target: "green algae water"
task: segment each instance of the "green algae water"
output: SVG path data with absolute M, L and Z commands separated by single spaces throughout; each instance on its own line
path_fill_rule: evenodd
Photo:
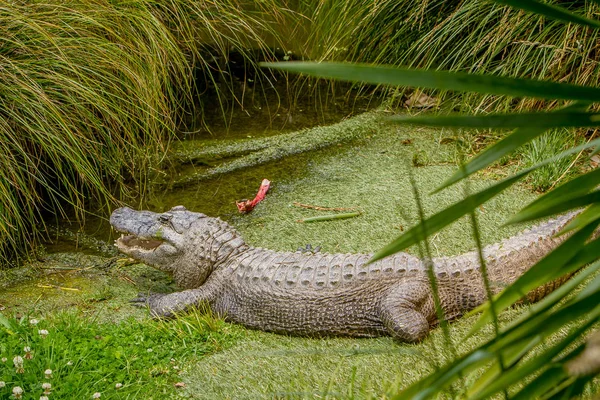
M 408 174 L 413 174 L 424 199 L 426 213 L 430 214 L 453 203 L 464 195 L 463 187 L 456 185 L 433 196 L 427 196 L 456 169 L 457 150 L 453 142 L 444 139 L 450 132 L 391 126 L 379 121 L 384 113 L 376 111 L 341 122 L 337 126 L 307 129 L 304 136 L 286 136 L 286 142 L 273 138 L 265 161 L 251 155 L 263 151 L 267 145 L 256 146 L 255 140 L 242 140 L 228 146 L 228 155 L 233 147 L 249 164 L 236 166 L 231 172 L 216 174 L 209 179 L 200 179 L 187 185 L 154 192 L 148 204 L 149 209 L 161 211 L 176 205 L 184 205 L 189 209 L 220 217 L 232 223 L 252 245 L 280 250 L 294 250 L 308 243 L 321 246 L 326 252 L 374 252 L 416 222 L 417 210 Z M 498 230 L 498 226 L 520 207 L 535 197 L 526 190 L 517 186 L 480 208 L 481 231 L 487 242 L 493 242 L 517 232 L 519 227 Z M 432 237 L 435 255 L 456 254 L 473 248 L 469 226 L 464 220 Z M 358 218 L 310 224 L 298 223 L 302 219 L 326 214 L 321 211 L 294 206 L 295 202 L 333 208 L 352 208 L 363 212 Z M 251 214 L 243 215 L 237 212 L 234 201 L 254 196 L 263 178 L 269 179 L 273 184 L 266 198 Z M 470 190 L 479 190 L 494 181 L 484 176 L 472 182 Z M 413 167 L 415 155 L 427 160 L 426 165 Z M 190 144 L 195 151 L 202 147 L 198 142 Z M 269 155 L 285 154 L 274 161 Z M 231 159 L 219 160 L 231 167 Z M 184 171 L 174 179 L 183 179 Z M 306 140 L 307 135 L 311 138 L 310 147 Z M 193 176 L 198 176 L 195 171 L 187 172 Z M 305 151 L 295 151 L 298 146 Z
M 456 185 L 432 196 L 428 195 L 453 172 L 458 156 L 454 142 L 446 139 L 453 134 L 447 131 L 399 127 L 380 122 L 385 112 L 376 110 L 346 119 L 336 124 L 265 136 L 249 130 L 244 137 L 219 141 L 210 136 L 178 142 L 173 151 L 175 162 L 160 175 L 169 175 L 169 180 L 158 180 L 144 204 L 131 206 L 161 212 L 177 205 L 226 220 L 236 227 L 250 245 L 291 252 L 308 244 L 321 247 L 323 252 L 375 252 L 417 222 L 417 209 L 408 175 L 412 173 L 423 198 L 426 214 L 431 214 L 464 196 L 464 188 Z M 106 220 L 90 218 L 82 235 L 63 228 L 56 241 L 48 244 L 46 251 L 56 259 L 56 254 L 79 253 L 107 258 L 119 257 L 111 244 L 115 236 Z M 517 185 L 479 209 L 480 231 L 486 243 L 494 242 L 518 232 L 522 227 L 498 228 L 512 213 L 535 197 L 525 189 Z M 474 248 L 470 225 L 463 219 L 429 239 L 435 256 L 457 254 Z M 298 220 L 327 214 L 319 210 L 297 207 L 295 203 L 334 208 L 351 208 L 362 212 L 357 218 L 302 224 Z M 239 214 L 235 204 L 236 200 L 253 198 L 263 178 L 269 179 L 272 183 L 266 198 L 250 214 Z M 92 273 L 103 268 L 91 268 L 81 271 L 75 257 L 62 257 L 70 275 Z M 481 175 L 471 182 L 470 191 L 480 190 L 494 181 Z M 197 154 L 211 158 L 211 168 L 217 172 L 206 176 L 206 160 L 196 164 Z M 68 271 L 55 267 L 43 273 Z M 6 272 L 4 283 L 16 277 L 12 271 L 12 278 Z M 192 162 L 181 161 L 183 153 Z M 421 161 L 415 166 L 414 159 L 418 156 Z M 185 184 L 173 185 L 183 179 Z
M 417 211 L 409 177 L 413 175 L 421 194 L 426 214 L 430 215 L 462 198 L 466 192 L 460 184 L 433 195 L 428 195 L 453 172 L 460 155 L 449 131 L 398 127 L 380 122 L 381 110 L 349 118 L 334 125 L 310 128 L 302 131 L 263 135 L 252 131 L 220 142 L 212 137 L 198 137 L 176 144 L 171 169 L 159 172 L 161 176 L 144 205 L 130 204 L 161 212 L 177 205 L 226 220 L 237 228 L 249 244 L 288 252 L 307 245 L 321 246 L 323 252 L 374 252 L 394 239 L 417 222 Z M 231 340 L 213 355 L 200 355 L 188 359 L 171 384 L 182 381 L 186 388 L 174 390 L 169 395 L 195 399 L 234 398 L 311 398 L 325 393 L 334 398 L 382 398 L 421 377 L 452 356 L 444 349 L 444 340 L 438 328 L 420 345 L 400 345 L 387 338 L 369 340 L 293 338 L 234 327 L 241 333 Z M 147 310 L 134 308 L 127 302 L 139 292 L 168 292 L 176 290 L 170 278 L 153 268 L 133 262 L 116 253 L 111 244 L 114 234 L 104 219 L 89 219 L 83 233 L 75 234 L 65 223 L 56 241 L 27 268 L 3 272 L 4 289 L 0 289 L 0 306 L 6 315 L 50 316 L 68 309 L 119 326 L 130 317 L 143 321 L 148 321 Z M 478 209 L 481 234 L 486 244 L 517 233 L 522 227 L 500 228 L 510 215 L 536 197 L 524 187 L 515 186 Z M 457 254 L 474 248 L 471 227 L 465 218 L 429 238 L 434 256 Z M 297 221 L 331 212 L 299 207 L 294 203 L 333 208 L 352 208 L 362 212 L 359 217 L 306 224 Z M 234 201 L 254 197 L 263 178 L 273 183 L 265 199 L 250 214 L 239 214 Z M 493 182 L 496 172 L 479 173 L 470 183 L 470 191 L 479 190 Z M 456 337 L 463 337 L 473 322 L 473 318 L 461 318 L 449 327 Z M 460 343 L 459 351 L 465 351 L 493 333 L 487 326 L 469 342 Z M 511 310 L 501 315 L 501 322 L 510 319 L 517 311 Z M 207 177 L 206 172 L 220 167 L 218 171 Z

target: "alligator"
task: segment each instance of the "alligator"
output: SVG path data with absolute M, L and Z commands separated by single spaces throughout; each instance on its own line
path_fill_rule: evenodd
M 172 275 L 176 284 L 184 290 L 168 294 L 141 294 L 131 302 L 137 305 L 147 306 L 155 317 L 169 317 L 206 303 L 213 312 L 229 321 L 255 329 L 286 334 L 317 337 L 330 336 L 371 337 L 389 335 L 402 342 L 421 341 L 438 322 L 425 262 L 408 253 L 398 253 L 370 264 L 371 254 L 339 254 L 292 252 L 281 252 L 249 246 L 234 228 L 221 220 L 177 206 L 166 212 L 137 211 L 126 207 L 115 209 L 110 218 L 111 225 L 122 234 L 114 243 L 122 253 Z M 565 239 L 554 235 L 573 218 L 576 213 L 570 213 L 545 222 L 499 243 L 487 246 L 483 250 L 492 290 L 495 294 L 516 279 Z M 445 319 L 451 320 L 480 305 L 487 299 L 477 252 L 473 251 L 458 256 L 433 258 L 432 262 Z M 528 300 L 537 301 L 563 282 L 558 280 L 532 291 Z

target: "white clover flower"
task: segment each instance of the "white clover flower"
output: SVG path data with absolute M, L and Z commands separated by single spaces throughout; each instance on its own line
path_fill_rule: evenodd
M 46 382 L 42 384 L 42 389 L 44 389 L 44 394 L 46 395 L 50 394 L 51 390 L 51 384 Z
M 6 385 L 7 384 L 3 381 L 0 381 L 0 388 L 4 388 Z
M 21 387 L 17 386 L 13 388 L 12 392 L 15 399 L 20 399 L 22 398 L 23 390 Z
M 2 357 L 1 360 L 2 363 L 5 363 L 8 359 L 6 357 Z
M 148 348 L 147 351 L 149 353 L 153 352 L 153 349 L 152 348 Z
M 46 369 L 44 372 L 46 380 L 47 379 L 53 378 L 52 377 L 52 372 L 54 372 L 50 369 Z
M 117 390 L 122 388 L 123 386 L 123 384 L 121 383 L 117 383 L 116 382 L 115 387 Z
M 40 396 L 39 400 L 49 400 L 49 397 L 44 395 Z
M 23 362 L 23 358 L 20 356 L 16 356 L 13 358 L 13 362 L 16 370 L 16 373 L 24 373 Z
M 29 325 L 36 325 L 40 322 L 36 319 L 30 319 L 29 323 L 31 324 Z
M 43 337 L 41 338 L 44 338 L 50 333 L 45 329 L 40 329 L 42 330 L 38 330 L 39 335 Z
M 94 399 L 99 399 L 101 397 L 101 393 L 97 392 L 93 394 L 92 397 Z
M 72 366 L 73 364 L 73 362 L 71 361 L 69 361 L 65 364 L 68 366 Z
M 32 349 L 28 346 L 25 346 L 23 350 L 24 350 L 25 353 L 24 358 L 27 359 L 32 359 L 33 357 L 31 350 Z

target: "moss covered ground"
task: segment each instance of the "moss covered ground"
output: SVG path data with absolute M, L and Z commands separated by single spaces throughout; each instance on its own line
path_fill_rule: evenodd
M 233 224 L 252 245 L 280 250 L 293 250 L 308 243 L 321 246 L 323 252 L 372 252 L 386 244 L 416 222 L 417 211 L 408 176 L 413 174 L 428 215 L 464 196 L 464 188 L 458 185 L 435 195 L 428 194 L 451 173 L 459 156 L 453 132 L 393 126 L 370 121 L 368 134 L 352 141 L 242 169 L 172 191 L 156 192 L 148 207 L 159 211 L 181 203 L 191 209 L 224 218 Z M 429 372 L 452 355 L 438 328 L 423 342 L 415 345 L 397 344 L 388 338 L 370 339 L 319 339 L 295 338 L 254 331 L 223 324 L 216 327 L 224 332 L 201 337 L 187 334 L 165 335 L 166 340 L 211 340 L 217 344 L 205 352 L 186 351 L 175 374 L 163 381 L 163 393 L 153 393 L 149 380 L 138 380 L 129 398 L 162 398 L 166 395 L 197 399 L 240 398 L 384 398 Z M 135 329 L 153 329 L 146 313 L 127 304 L 137 291 L 151 290 L 164 291 L 174 290 L 168 278 L 148 267 L 129 263 L 107 254 L 65 253 L 64 247 L 61 252 L 42 255 L 24 275 L 30 279 L 0 290 L 0 302 L 6 315 L 21 313 L 52 319 L 58 312 L 70 309 L 82 317 L 93 316 L 94 323 L 111 324 L 117 327 L 132 323 L 130 317 L 142 323 Z M 523 227 L 501 227 L 509 215 L 535 197 L 527 188 L 514 187 L 478 210 L 481 234 L 487 244 L 516 233 Z M 462 220 L 430 238 L 434 255 L 456 254 L 474 248 L 470 224 Z M 355 207 L 363 213 L 356 218 L 310 224 L 296 222 L 302 218 L 330 213 L 293 206 L 294 202 L 330 207 Z M 489 326 L 467 341 L 461 340 L 475 319 L 463 318 L 450 325 L 451 336 L 459 354 L 492 335 Z M 274 183 L 265 201 L 248 215 L 237 214 L 233 201 L 254 196 L 262 178 L 269 178 Z M 475 191 L 506 171 L 494 169 L 480 174 L 471 182 L 469 190 Z M 512 309 L 500 316 L 502 321 L 510 320 L 518 310 Z M 173 323 L 173 330 L 181 330 L 181 324 Z M 174 387 L 177 382 L 185 382 L 185 387 Z M 13 272 L 10 279 L 20 274 Z

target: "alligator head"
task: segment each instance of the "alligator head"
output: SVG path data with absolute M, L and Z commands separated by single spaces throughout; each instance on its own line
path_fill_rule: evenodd
M 194 287 L 203 283 L 221 257 L 229 254 L 244 244 L 229 225 L 219 219 L 208 217 L 204 214 L 188 211 L 184 206 L 177 206 L 164 213 L 156 213 L 149 211 L 137 211 L 126 207 L 115 209 L 110 218 L 111 225 L 123 235 L 114 243 L 121 252 L 137 260 L 173 275 L 179 286 L 186 287 Z

